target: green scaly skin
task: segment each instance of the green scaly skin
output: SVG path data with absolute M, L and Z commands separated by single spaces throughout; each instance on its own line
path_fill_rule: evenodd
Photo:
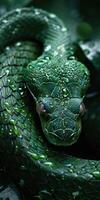
M 47 138 L 52 144 L 66 146 L 70 145 L 76 142 L 79 136 L 80 131 L 81 127 L 80 118 L 80 106 L 85 92 L 88 84 L 88 72 L 85 66 L 75 60 L 69 60 L 71 56 L 71 51 L 69 47 L 69 39 L 67 31 L 62 22 L 58 18 L 51 14 L 51 15 L 40 10 L 23 9 L 21 10 L 17 9 L 16 11 L 12 12 L 6 16 L 1 20 L 1 27 L 2 25 L 0 36 L 1 34 L 1 51 L 7 46 L 17 41 L 24 40 L 39 40 L 43 45 L 43 51 L 40 57 L 35 61 L 29 63 L 25 70 L 23 68 L 23 74 L 24 80 L 29 90 L 33 93 L 33 97 L 35 100 L 38 113 L 39 113 L 42 127 L 44 133 Z M 48 119 L 46 118 L 48 114 Z
M 72 58 L 72 55 L 70 47 L 68 33 L 62 22 L 54 15 L 38 9 L 17 9 L 0 19 L 0 52 L 1 50 L 0 59 L 1 64 L 0 79 L 0 110 L 1 114 L 0 119 L 0 149 L 1 155 L 7 155 L 0 161 L 4 160 L 6 167 L 9 171 L 10 176 L 12 176 L 14 180 L 19 181 L 20 178 L 23 179 L 24 184 L 34 196 L 37 199 L 70 200 L 78 199 L 80 200 L 99 199 L 100 193 L 100 165 L 99 161 L 95 161 L 76 158 L 67 155 L 67 149 L 59 148 L 55 146 L 68 146 L 76 142 L 79 136 L 81 127 L 80 118 L 80 113 L 82 110 L 82 103 L 88 84 L 88 72 L 84 65 Z M 38 47 L 32 40 L 36 40 L 43 44 L 43 48 L 40 52 Z M 41 127 L 37 127 L 37 122 L 41 121 Z

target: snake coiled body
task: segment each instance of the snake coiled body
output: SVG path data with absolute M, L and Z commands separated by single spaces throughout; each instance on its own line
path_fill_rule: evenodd
M 29 187 L 32 193 L 36 199 L 43 199 L 48 198 L 56 200 L 75 199 L 78 195 L 79 199 L 83 199 L 83 194 L 85 194 L 84 199 L 89 199 L 92 194 L 92 197 L 99 186 L 100 188 L 100 181 L 96 182 L 96 178 L 98 178 L 100 166 L 99 161 L 91 161 L 79 159 L 68 156 L 66 152 L 58 150 L 60 149 L 55 146 L 69 146 L 76 142 L 79 136 L 81 128 L 80 118 L 83 111 L 83 106 L 82 102 L 89 82 L 89 73 L 85 66 L 73 58 L 69 40 L 68 32 L 62 22 L 54 15 L 38 9 L 30 8 L 32 9 L 25 8 L 12 11 L 0 19 L 0 86 L 0 147 L 0 152 L 11 157 L 7 159 L 13 160 L 14 156 L 14 163 L 10 164 L 5 160 L 6 165 L 13 171 L 16 169 L 17 173 L 11 176 L 16 180 L 23 178 L 25 186 Z M 87 190 L 91 190 L 91 194 L 85 193 L 85 189 L 87 186 L 87 180 L 90 184 Z M 36 127 L 39 121 L 41 127 Z

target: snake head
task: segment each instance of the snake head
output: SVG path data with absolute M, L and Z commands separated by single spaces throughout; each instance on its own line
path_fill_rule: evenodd
M 27 69 L 27 73 L 25 75 L 25 80 L 31 89 L 32 93 L 34 93 L 36 104 L 36 109 L 39 115 L 43 132 L 50 143 L 55 145 L 62 146 L 67 146 L 71 145 L 76 142 L 79 137 L 81 130 L 81 116 L 85 112 L 85 108 L 83 103 L 83 99 L 88 83 L 88 72 L 84 65 L 76 61 L 68 61 L 66 62 L 60 59 L 58 63 L 55 59 L 54 62 L 49 61 L 46 63 L 42 61 L 42 64 L 37 62 L 33 62 Z
M 42 128 L 45 135 L 49 142 L 55 145 L 62 146 L 67 146 L 71 145 L 76 142 L 80 134 L 81 128 L 81 124 L 80 115 L 83 115 L 85 111 L 85 107 L 81 99 L 76 98 L 72 98 L 68 101 L 66 106 L 62 106 L 60 102 L 48 97 L 44 97 L 46 98 L 41 98 L 41 99 L 37 104 L 37 111 L 40 117 Z

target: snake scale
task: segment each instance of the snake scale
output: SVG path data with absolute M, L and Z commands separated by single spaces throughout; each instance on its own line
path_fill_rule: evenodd
M 23 185 L 34 195 L 34 199 L 38 199 L 69 200 L 77 199 L 80 200 L 99 199 L 100 191 L 100 165 L 99 161 L 82 159 L 67 155 L 67 146 L 69 146 L 76 142 L 79 137 L 81 129 L 81 115 L 84 111 L 83 99 L 89 83 L 89 74 L 87 68 L 81 63 L 77 61 L 73 55 L 73 51 L 71 47 L 69 35 L 67 30 L 62 21 L 54 15 L 40 9 L 28 8 L 23 8 L 21 9 L 17 9 L 8 13 L 0 19 L 0 152 L 3 156 L 1 160 L 9 170 L 9 173 L 15 181 L 23 180 Z

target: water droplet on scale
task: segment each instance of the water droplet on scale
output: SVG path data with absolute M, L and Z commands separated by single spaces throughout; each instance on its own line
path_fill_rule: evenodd
M 50 16 L 50 18 L 56 18 L 56 15 L 52 13 L 48 16 Z
M 16 46 L 20 46 L 21 44 L 21 42 L 17 42 L 16 45 Z
M 51 49 L 51 45 L 47 45 L 49 46 L 46 46 L 45 50 L 46 52 L 50 50 Z
M 45 155 L 40 155 L 39 157 L 44 159 L 45 157 Z
M 43 18 L 45 22 L 48 22 L 49 21 L 48 17 L 44 16 L 44 18 Z
M 21 13 L 21 9 L 19 8 L 17 8 L 16 11 L 19 15 Z
M 100 180 L 100 171 L 95 171 L 94 170 L 93 175 L 95 178 Z
M 48 162 L 43 163 L 46 165 L 51 166 L 53 165 L 52 162 L 46 161 Z
M 25 183 L 23 179 L 20 179 L 19 185 L 22 186 L 24 186 L 24 182 Z
M 58 51 L 54 51 L 54 56 L 58 55 Z
M 36 8 L 35 11 L 35 15 L 39 15 L 40 13 Z
M 66 77 L 66 83 L 70 82 L 69 81 L 68 77 L 67 79 Z
M 5 19 L 3 21 L 3 23 L 7 24 L 5 23 L 9 22 Z
M 74 199 L 76 199 L 77 196 L 79 196 L 79 191 L 76 191 L 72 193 Z
M 9 70 L 6 70 L 6 74 L 8 75 L 9 74 Z
M 63 32 L 67 31 L 66 27 L 62 27 L 61 31 L 62 29 L 62 33 Z
M 7 52 L 9 49 L 10 51 L 10 47 L 6 47 Z

